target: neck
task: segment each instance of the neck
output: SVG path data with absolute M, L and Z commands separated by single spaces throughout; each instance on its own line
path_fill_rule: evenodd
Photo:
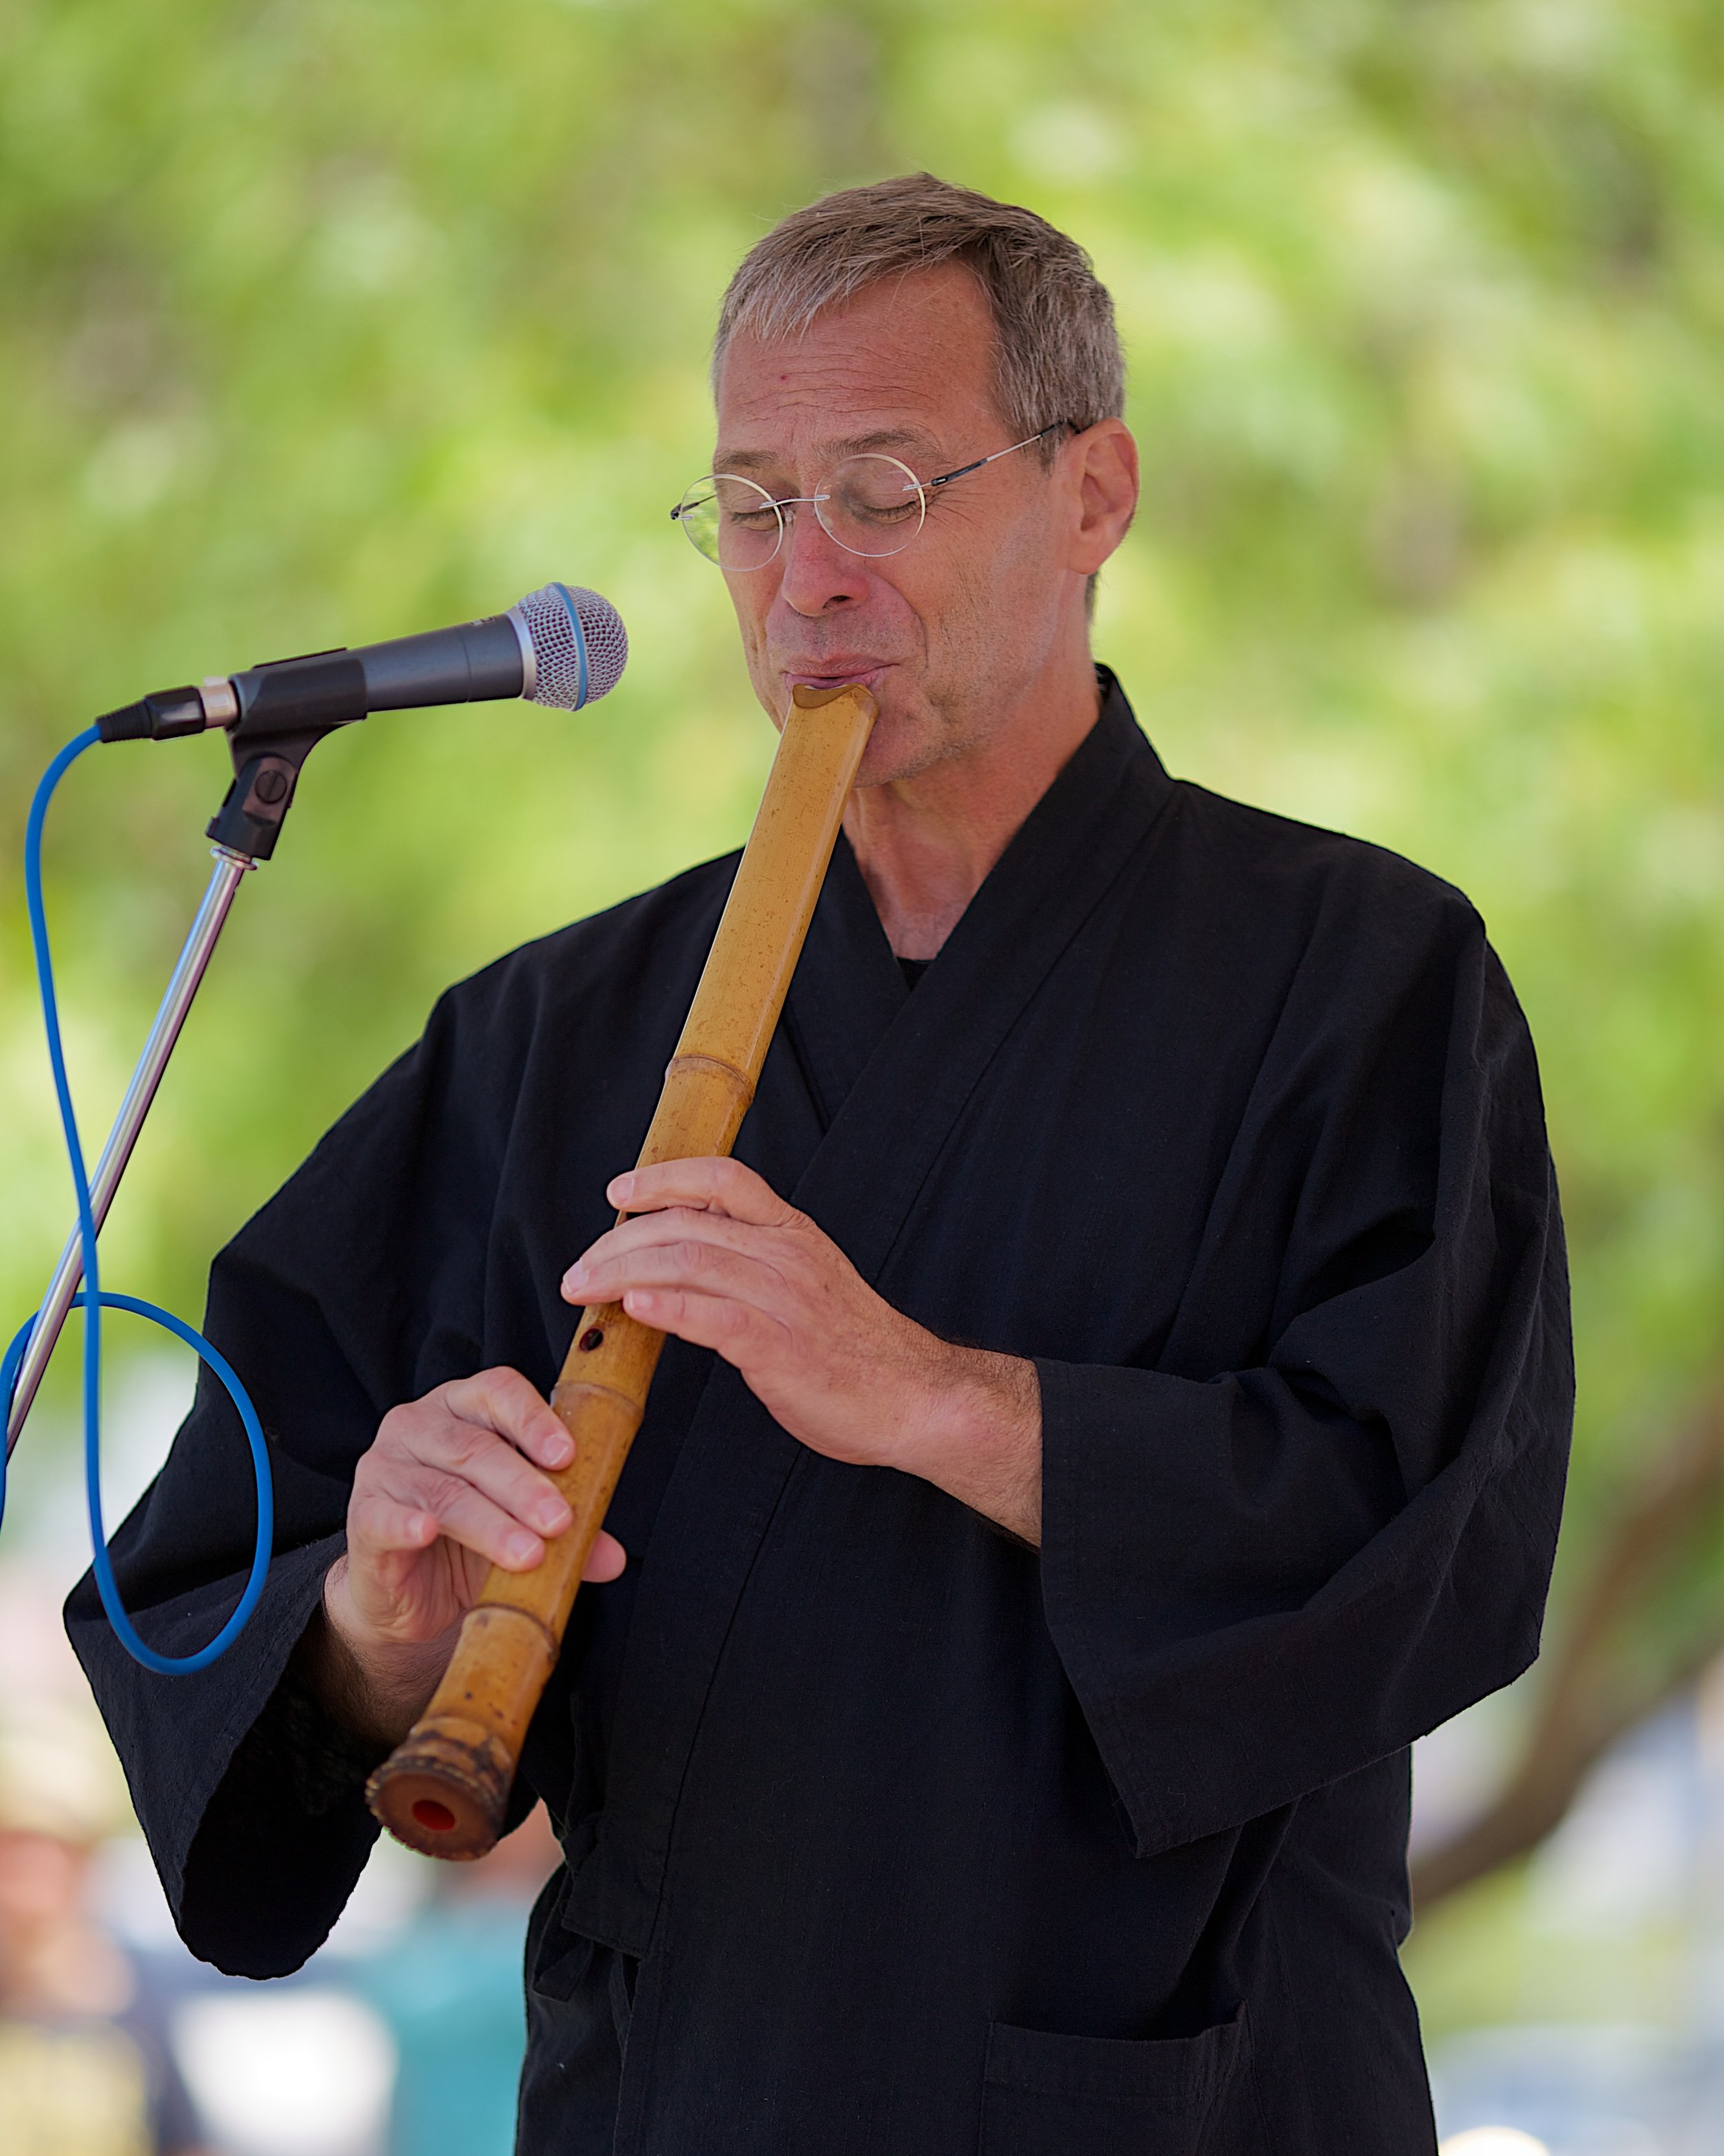
M 1040 681 L 987 737 L 903 779 L 856 788 L 847 804 L 844 828 L 893 951 L 900 957 L 925 961 L 935 957 L 1011 839 L 1099 716 L 1100 695 L 1086 651 L 1080 670 L 1064 669 L 1057 680 Z

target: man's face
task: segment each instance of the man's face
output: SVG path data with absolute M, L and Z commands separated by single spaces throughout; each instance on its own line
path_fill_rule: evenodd
M 902 552 L 870 560 L 845 551 L 824 532 L 807 502 L 799 505 L 777 556 L 762 568 L 726 573 L 753 685 L 768 714 L 780 721 L 797 685 L 865 680 L 881 710 L 860 777 L 865 784 L 904 778 L 985 742 L 1052 650 L 1064 608 L 1081 603 L 1082 580 L 1069 567 L 1075 489 L 1061 486 L 1032 447 L 933 491 L 922 530 Z M 717 470 L 751 479 L 778 498 L 810 495 L 843 457 L 883 449 L 924 480 L 1004 447 L 1013 439 L 996 407 L 991 316 L 979 285 L 962 265 L 950 264 L 869 287 L 845 306 L 824 313 L 803 336 L 767 343 L 740 333 L 728 345 L 719 383 Z

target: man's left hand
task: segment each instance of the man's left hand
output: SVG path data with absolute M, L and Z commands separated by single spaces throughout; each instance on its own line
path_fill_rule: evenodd
M 895 1311 L 864 1281 L 832 1240 L 740 1162 L 700 1158 L 634 1170 L 612 1181 L 607 1198 L 632 1216 L 600 1238 L 562 1279 L 563 1298 L 577 1305 L 617 1301 L 638 1321 L 722 1355 L 788 1432 L 813 1450 L 844 1462 L 892 1467 L 931 1481 L 1029 1543 L 1040 1541 L 1040 1396 L 1033 1364 L 1019 1358 L 952 1345 Z

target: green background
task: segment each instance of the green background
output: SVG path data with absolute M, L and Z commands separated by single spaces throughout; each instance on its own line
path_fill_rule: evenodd
M 1118 301 L 1147 485 L 1141 521 L 1104 581 L 1095 639 L 1176 773 L 1401 850 L 1465 887 L 1485 914 L 1539 1041 L 1573 1249 L 1582 1405 L 1559 1609 L 1633 1482 L 1718 1365 L 1724 1284 L 1724 26 L 1700 0 L 929 0 L 822 10 L 781 0 L 5 0 L 0 20 L 0 843 L 16 862 L 29 789 L 51 750 L 100 709 L 206 672 L 492 612 L 553 575 L 605 591 L 629 624 L 634 658 L 612 699 L 573 718 L 511 706 L 378 721 L 318 750 L 276 861 L 249 882 L 107 1241 L 110 1281 L 196 1313 L 207 1258 L 418 1026 L 438 988 L 503 950 L 741 839 L 771 738 L 747 686 L 722 588 L 665 516 L 711 448 L 704 361 L 719 294 L 738 255 L 782 213 L 829 186 L 918 167 L 1030 204 L 1083 240 Z M 75 1078 L 91 1137 L 104 1129 L 208 867 L 201 832 L 226 783 L 223 744 L 111 748 L 67 782 L 49 836 L 49 879 Z M 13 870 L 0 925 L 0 1287 L 23 1315 L 68 1218 Z M 1593 2011 L 1630 1979 L 1570 1954 L 1540 1977 L 1510 1876 L 1439 1912 L 1412 1958 L 1434 2026 L 1519 2010 Z M 1716 1536 L 1707 1518 L 1621 1651 L 1648 1668 L 1716 1614 Z

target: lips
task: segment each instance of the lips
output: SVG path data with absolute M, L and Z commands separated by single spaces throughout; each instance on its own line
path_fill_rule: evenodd
M 824 661 L 817 670 L 788 667 L 781 670 L 782 678 L 789 687 L 805 685 L 818 688 L 830 688 L 858 682 L 871 687 L 892 662 L 860 655 L 848 664 Z

